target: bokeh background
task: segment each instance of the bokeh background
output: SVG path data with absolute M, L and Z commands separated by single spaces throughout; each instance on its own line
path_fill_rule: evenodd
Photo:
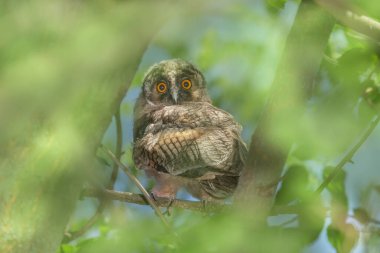
M 147 21 L 155 23 L 155 12 L 166 19 L 155 31 L 146 47 L 128 91 L 120 106 L 123 131 L 122 160 L 149 190 L 155 183 L 135 168 L 131 159 L 132 143 L 133 105 L 140 91 L 144 72 L 153 64 L 165 59 L 182 58 L 195 64 L 205 75 L 209 93 L 215 105 L 231 113 L 243 127 L 243 138 L 248 144 L 271 91 L 271 86 L 300 2 L 291 0 L 249 0 L 230 1 L 199 1 L 186 5 L 186 11 L 178 2 L 169 8 L 158 8 L 147 15 L 138 4 L 115 1 L 86 3 L 72 0 L 69 4 L 58 1 L 34 3 L 23 1 L 18 2 L 4 1 L 0 5 L 0 84 L 23 90 L 22 95 L 11 99 L 4 95 L 3 120 L 14 125 L 12 132 L 2 133 L 2 137 L 20 132 L 25 119 L 19 111 L 35 109 L 53 111 L 58 119 L 60 108 L 52 108 L 45 102 L 40 104 L 38 99 L 51 92 L 53 100 L 59 100 L 61 91 L 80 89 L 81 82 L 125 81 L 123 74 L 127 58 L 135 56 L 122 50 L 125 46 L 136 47 L 133 43 L 128 44 L 128 37 L 138 33 L 144 33 Z M 286 162 L 283 180 L 278 189 L 276 206 L 302 206 L 299 214 L 276 214 L 268 218 L 269 229 L 261 232 L 251 231 L 244 217 L 218 214 L 203 214 L 185 210 L 174 209 L 168 219 L 178 235 L 168 233 L 155 215 L 151 207 L 116 201 L 110 202 L 92 227 L 82 236 L 70 242 L 62 243 L 57 252 L 65 253 L 92 252 L 329 252 L 378 252 L 380 248 L 380 163 L 380 128 L 376 129 L 334 181 L 318 197 L 312 194 L 347 152 L 361 137 L 379 111 L 379 91 L 380 87 L 379 44 L 344 26 L 337 24 L 333 28 L 313 90 L 304 114 L 297 123 L 300 130 Z M 96 211 L 100 202 L 95 198 L 82 197 L 78 202 L 66 231 L 79 230 Z M 99 151 L 99 161 L 84 187 L 108 185 L 112 161 Z M 370 0 L 362 1 L 351 1 L 372 18 L 380 19 L 380 4 Z M 138 189 L 123 172 L 119 171 L 114 190 L 139 193 Z M 113 119 L 104 135 L 102 143 L 111 149 L 115 149 L 117 136 Z M 7 108 L 6 99 L 25 100 L 21 108 Z M 180 192 L 178 198 L 195 200 L 185 192 Z M 60 90 L 50 90 L 51 83 L 60 83 Z M 127 30 L 129 22 L 142 29 Z M 131 10 L 127 15 L 122 14 L 126 9 Z M 366 92 L 371 89 L 370 97 Z M 140 26 L 133 22 L 142 22 Z

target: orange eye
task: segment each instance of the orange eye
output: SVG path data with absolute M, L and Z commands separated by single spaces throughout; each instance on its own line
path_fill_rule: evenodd
M 183 80 L 181 84 L 183 89 L 188 90 L 192 87 L 192 84 L 190 80 L 186 79 L 187 80 Z
M 157 84 L 156 87 L 157 92 L 161 93 L 165 93 L 167 90 L 167 85 L 163 82 L 161 82 Z

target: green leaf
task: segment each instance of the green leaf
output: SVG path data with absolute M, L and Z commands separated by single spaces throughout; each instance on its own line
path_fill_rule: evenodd
M 338 65 L 335 71 L 338 79 L 347 86 L 347 83 L 355 85 L 359 87 L 361 75 L 369 69 L 373 67 L 373 65 L 376 60 L 376 55 L 374 55 L 373 51 L 366 48 L 354 48 L 345 52 L 338 60 Z
M 111 229 L 111 227 L 107 225 L 99 225 L 98 228 L 101 235 L 102 236 L 106 236 L 108 234 Z
M 324 226 L 325 214 L 326 213 L 320 196 L 315 194 L 309 187 L 309 173 L 304 165 L 297 164 L 289 166 L 284 176 L 281 187 L 276 196 L 276 205 L 283 205 L 292 204 L 293 208 L 297 208 L 299 226 L 291 229 L 294 233 L 298 233 L 303 238 L 302 240 L 307 244 L 312 242 L 317 239 Z
M 371 220 L 371 218 L 367 211 L 363 208 L 356 208 L 352 211 L 354 211 L 354 215 L 355 219 L 361 223 L 362 224 L 368 224 Z
M 299 226 L 300 231 L 307 235 L 308 243 L 310 243 L 316 240 L 323 229 L 325 221 L 326 211 L 323 204 L 320 196 L 311 194 L 308 198 L 303 200 L 299 205 L 299 214 L 298 218 Z
M 276 204 L 283 205 L 295 200 L 302 200 L 308 197 L 311 191 L 308 188 L 308 172 L 304 166 L 300 165 L 293 165 L 288 168 L 283 178 L 281 187 L 276 196 Z
M 352 4 L 359 9 L 365 13 L 366 13 L 366 15 L 372 18 L 379 19 L 380 19 L 380 6 L 378 1 L 370 1 L 356 0 L 352 0 L 351 3 Z
M 59 253 L 76 253 L 77 251 L 77 247 L 69 244 L 63 244 L 60 246 Z
M 376 110 L 380 112 L 379 108 L 380 104 L 380 88 L 378 84 L 377 86 L 373 80 L 367 80 L 364 84 L 363 98 L 368 104 L 370 106 Z
M 342 169 L 329 184 L 328 183 L 327 189 L 330 193 L 332 197 L 332 201 L 339 204 L 344 206 L 347 209 L 348 201 L 345 188 L 346 172 Z M 329 166 L 324 169 L 323 173 L 324 181 L 335 169 L 335 167 L 334 167 Z
M 343 233 L 339 230 L 330 225 L 329 226 L 327 229 L 327 233 L 328 239 L 331 245 L 335 248 L 337 252 L 342 252 L 342 246 L 344 238 L 344 237 Z
M 336 249 L 337 253 L 347 253 L 351 252 L 351 251 L 356 244 L 359 238 L 359 234 L 352 224 L 340 224 L 339 228 L 338 228 L 332 224 L 327 228 L 327 233 L 328 239 L 331 245 Z
M 84 239 L 79 241 L 77 245 L 79 249 L 82 249 L 88 247 L 88 246 L 93 244 L 97 242 L 98 240 L 99 242 L 99 238 L 87 238 L 89 239 Z
M 283 9 L 287 0 L 266 0 L 266 2 L 267 6 L 272 8 L 279 9 Z

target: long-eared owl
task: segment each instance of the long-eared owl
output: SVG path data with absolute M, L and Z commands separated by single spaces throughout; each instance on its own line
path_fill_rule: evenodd
M 150 67 L 144 78 L 141 93 L 135 105 L 134 112 L 134 139 L 133 158 L 137 167 L 156 179 L 156 184 L 152 191 L 152 196 L 174 198 L 178 190 L 182 187 L 195 197 L 204 200 L 224 199 L 232 195 L 237 186 L 240 174 L 244 164 L 247 149 L 240 135 L 241 127 L 230 114 L 212 105 L 206 89 L 206 83 L 203 75 L 195 66 L 188 62 L 180 59 L 172 59 L 163 61 Z

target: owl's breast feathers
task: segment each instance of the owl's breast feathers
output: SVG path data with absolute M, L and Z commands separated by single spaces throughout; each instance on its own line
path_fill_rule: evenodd
M 205 102 L 191 102 L 187 104 L 163 106 L 142 111 L 136 119 L 134 132 L 135 136 L 135 143 L 133 153 L 134 159 L 138 168 L 172 175 L 197 180 L 205 192 L 215 198 L 224 198 L 232 194 L 237 185 L 239 176 L 242 169 L 247 151 L 246 147 L 240 136 L 241 128 L 228 113 Z

